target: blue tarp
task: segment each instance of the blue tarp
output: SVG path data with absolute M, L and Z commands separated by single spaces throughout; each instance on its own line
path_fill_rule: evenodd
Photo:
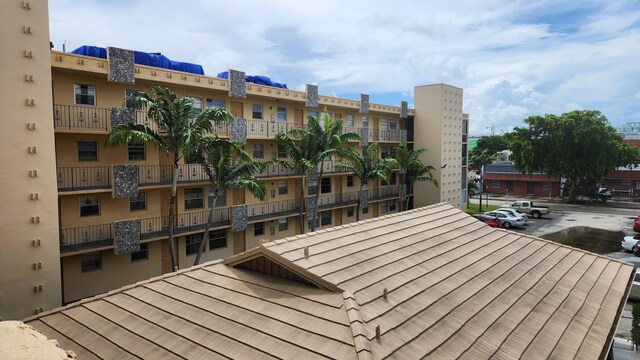
M 252 83 L 280 88 L 287 89 L 287 85 L 273 81 L 269 77 L 257 75 L 246 75 L 245 78 L 246 81 Z M 217 74 L 217 78 L 228 79 L 228 72 L 226 71 Z
M 204 71 L 201 65 L 191 63 L 174 61 L 170 60 L 166 56 L 147 53 L 146 52 L 134 51 L 134 64 L 151 66 L 161 68 L 174 70 L 196 74 L 204 75 Z M 107 59 L 106 49 L 104 48 L 84 45 L 72 51 L 71 53 L 88 56 Z

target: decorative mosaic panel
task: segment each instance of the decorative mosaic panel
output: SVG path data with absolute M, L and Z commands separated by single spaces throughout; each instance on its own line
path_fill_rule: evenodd
M 368 146 L 369 130 L 367 127 L 363 127 L 361 130 L 360 139 L 360 146 L 362 147 L 366 147 Z
M 408 133 L 407 130 L 400 130 L 400 141 L 405 142 L 407 142 L 408 137 Z
M 306 200 L 306 208 L 308 216 L 308 221 L 313 221 L 317 219 L 318 211 L 317 207 L 315 206 L 316 202 L 316 197 L 314 196 L 308 196 Z
M 247 226 L 248 212 L 248 206 L 245 204 L 233 206 L 232 210 L 233 214 L 232 219 L 232 231 L 237 232 L 246 230 Z
M 112 82 L 128 84 L 135 84 L 134 65 L 134 51 L 111 47 L 107 47 L 107 55 L 109 67 L 109 71 L 108 80 Z
M 408 103 L 405 101 L 401 101 L 401 104 L 400 109 L 401 107 L 400 118 L 402 119 L 406 119 L 408 116 Z
M 232 121 L 231 130 L 231 141 L 239 141 L 244 144 L 246 144 L 247 132 L 247 120 L 244 118 L 237 118 Z
M 230 69 L 228 73 L 229 83 L 229 96 L 232 97 L 242 98 L 246 98 L 246 81 L 245 72 Z
M 138 186 L 139 182 L 138 175 L 138 169 L 137 165 L 113 165 L 112 171 L 113 175 L 113 191 L 112 195 L 114 199 L 119 199 L 137 196 L 138 192 Z
M 110 120 L 112 128 L 118 125 L 129 123 L 135 123 L 135 109 L 122 109 L 113 107 L 110 111 Z
M 369 198 L 369 193 L 368 189 L 363 189 L 360 194 L 360 206 L 362 209 L 366 209 L 368 208 Z
M 360 109 L 360 113 L 364 114 L 368 114 L 369 110 L 369 95 L 367 94 L 361 94 Z
M 140 250 L 140 239 L 141 229 L 139 220 L 135 219 L 131 219 L 127 220 L 115 221 L 114 252 L 117 255 L 135 252 Z
M 319 107 L 318 106 L 318 87 L 319 86 L 315 85 L 306 84 L 306 107 L 315 108 Z

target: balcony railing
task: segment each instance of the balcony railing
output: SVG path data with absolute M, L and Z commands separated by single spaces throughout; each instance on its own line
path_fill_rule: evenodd
M 110 110 L 108 109 L 89 106 L 83 106 L 61 105 L 56 104 L 53 109 L 54 127 L 57 129 L 66 129 L 101 130 L 108 131 L 110 122 Z
M 111 188 L 111 183 L 112 179 L 110 166 L 97 166 L 93 167 L 57 167 L 57 186 L 59 191 L 75 191 L 80 190 L 103 189 Z
M 271 177 L 294 176 L 298 176 L 301 174 L 296 173 L 295 170 L 286 167 L 280 164 L 268 164 L 265 170 L 257 175 L 258 178 Z
M 318 205 L 320 209 L 323 209 L 339 206 L 351 204 L 356 204 L 358 200 L 358 191 L 353 192 L 334 194 L 330 194 L 320 195 L 318 198 Z
M 252 137 L 275 138 L 276 134 L 282 132 L 286 133 L 295 128 L 300 128 L 303 126 L 300 124 L 291 123 L 279 121 L 251 120 L 247 120 L 247 136 Z
M 285 216 L 291 214 L 298 213 L 300 209 L 300 199 L 292 199 L 291 200 L 287 200 L 272 202 L 267 202 L 256 204 L 248 205 L 248 220 L 253 221 L 270 218 Z
M 171 184 L 173 172 L 173 165 L 138 165 L 138 180 L 140 186 L 162 185 Z M 178 164 L 178 183 L 195 183 L 208 182 L 209 178 L 202 165 L 198 164 Z
M 103 224 L 66 229 L 60 230 L 60 244 L 61 252 L 66 252 L 75 251 L 113 245 L 114 223 Z M 202 231 L 205 229 L 209 214 L 209 210 L 198 211 L 180 214 L 175 217 L 175 234 L 179 234 L 196 231 Z M 139 219 L 141 231 L 141 240 L 162 237 L 167 237 L 169 234 L 169 216 Z M 230 207 L 215 208 L 213 221 L 211 227 L 225 226 L 230 224 Z
M 384 199 L 395 198 L 399 196 L 400 190 L 400 186 L 386 186 L 384 187 L 380 187 L 376 189 L 369 189 L 369 200 L 379 200 Z

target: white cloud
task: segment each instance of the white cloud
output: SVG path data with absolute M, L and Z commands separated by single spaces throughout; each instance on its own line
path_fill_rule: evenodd
M 160 51 L 172 59 L 202 64 L 209 76 L 231 68 L 268 76 L 301 90 L 306 83 L 318 83 L 321 93 L 397 93 L 397 99 L 388 103 L 396 104 L 417 85 L 444 82 L 464 89 L 465 107 L 471 118 L 471 134 L 486 133 L 487 124 L 493 122 L 506 129 L 521 125 L 524 118 L 532 114 L 560 113 L 577 104 L 586 109 L 599 109 L 615 124 L 637 119 L 639 93 L 637 83 L 640 63 L 632 59 L 640 58 L 640 13 L 632 1 L 551 3 L 547 1 L 503 0 L 481 1 L 463 0 L 454 4 L 438 1 L 373 2 L 356 0 L 346 3 L 335 0 L 316 2 L 294 0 L 211 2 L 205 0 L 193 1 L 186 7 L 171 2 L 144 0 L 115 0 L 108 2 L 69 0 L 50 0 L 50 35 L 58 50 L 66 40 L 68 50 L 83 45 L 114 46 L 145 51 Z M 92 31 L 77 31 L 86 28 L 89 20 Z

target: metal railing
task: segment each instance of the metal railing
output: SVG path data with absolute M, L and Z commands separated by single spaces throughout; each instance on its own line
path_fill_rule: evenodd
M 293 176 L 300 176 L 300 174 L 295 172 L 295 170 L 286 167 L 280 164 L 272 164 L 267 165 L 264 171 L 263 171 L 255 176 L 259 178 L 270 177 Z
M 143 186 L 171 184 L 173 172 L 173 165 L 138 165 L 138 177 L 139 185 Z M 177 183 L 194 183 L 209 182 L 209 177 L 201 164 L 178 164 L 178 174 Z
M 108 131 L 110 121 L 110 109 L 100 108 L 89 106 L 59 105 L 55 103 L 53 110 L 54 128 L 58 129 L 62 128 L 71 130 L 76 129 L 91 129 Z
M 376 189 L 369 189 L 369 200 L 376 200 L 394 198 L 398 197 L 400 193 L 400 186 L 387 186 L 383 187 L 380 187 Z
M 247 136 L 250 137 L 275 138 L 276 134 L 282 132 L 286 133 L 295 128 L 302 128 L 301 124 L 290 123 L 286 122 L 278 121 L 252 120 L 247 120 Z
M 334 194 L 330 194 L 320 195 L 318 198 L 318 204 L 319 208 L 327 208 L 349 204 L 353 204 L 357 203 L 358 199 L 358 191 L 353 192 Z
M 300 199 L 290 199 L 292 200 L 287 200 L 271 202 L 267 202 L 256 204 L 248 205 L 248 220 L 252 221 L 269 218 L 282 216 L 294 213 L 298 213 L 300 210 Z
M 113 244 L 114 223 L 110 223 L 108 224 L 104 224 L 64 229 L 60 230 L 60 244 L 61 250 L 73 251 L 74 250 L 80 250 L 88 248 L 94 248 L 104 246 L 109 246 Z
M 59 191 L 71 191 L 97 189 L 106 189 L 111 187 L 111 166 L 95 166 L 93 167 L 59 167 L 56 169 L 57 175 L 57 187 Z

